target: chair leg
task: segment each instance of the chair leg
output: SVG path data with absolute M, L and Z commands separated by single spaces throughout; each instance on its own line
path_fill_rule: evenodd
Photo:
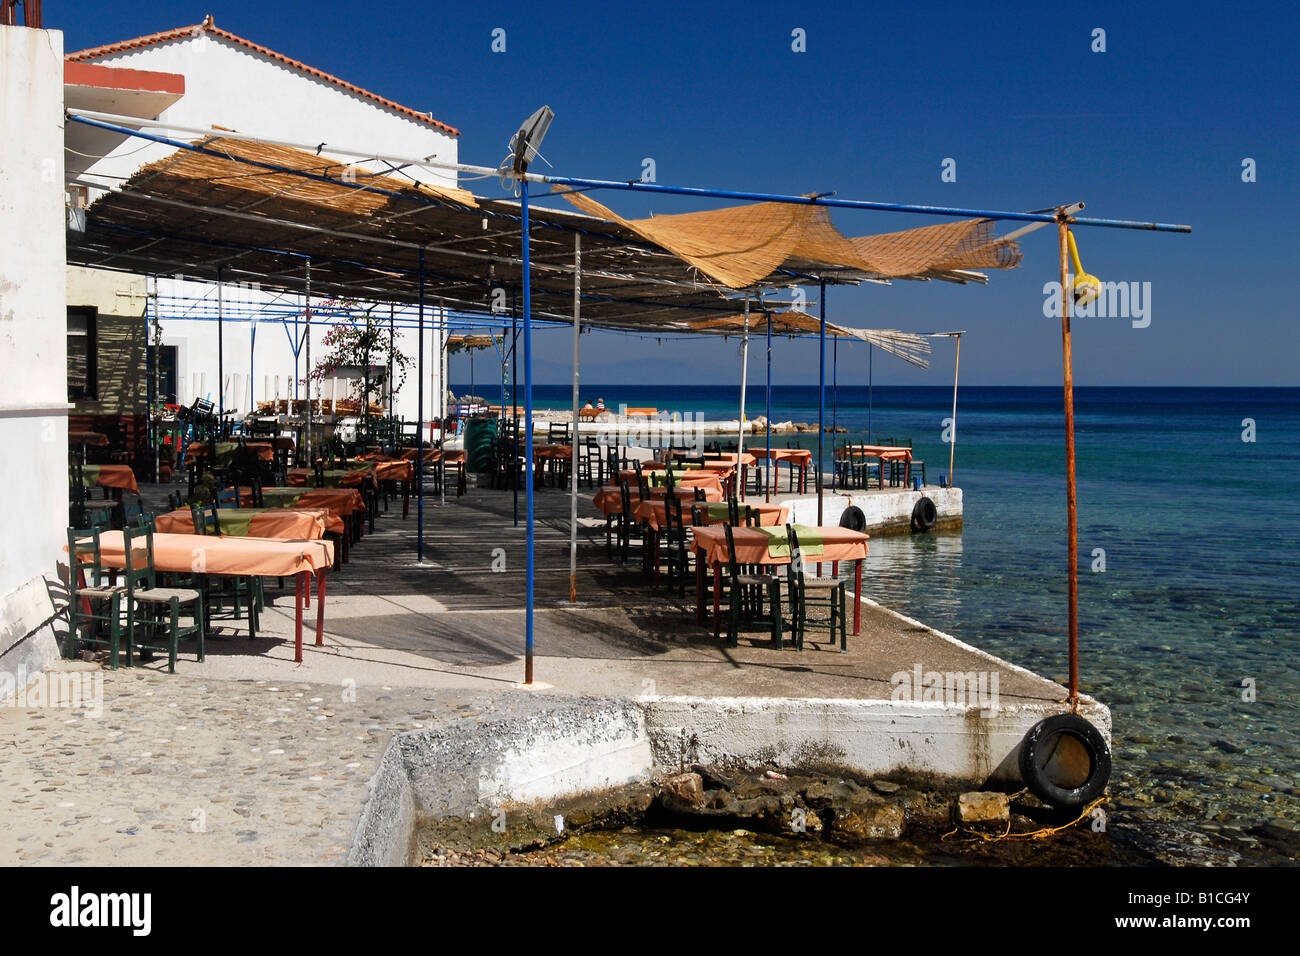
M 169 601 L 170 613 L 170 624 L 168 641 L 169 649 L 169 673 L 174 674 L 178 647 L 179 621 L 179 598 L 174 597 Z
M 120 611 L 120 604 L 121 598 L 120 594 L 114 594 L 111 599 L 110 606 L 111 621 L 110 626 L 110 650 L 111 660 L 110 669 L 115 670 L 119 667 L 120 640 L 121 634 Z

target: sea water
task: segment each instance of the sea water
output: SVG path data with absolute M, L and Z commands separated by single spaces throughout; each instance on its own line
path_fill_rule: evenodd
M 1300 388 L 1079 388 L 1075 392 L 1079 528 L 1080 688 L 1111 706 L 1114 726 L 1113 805 L 1149 837 L 1193 860 L 1204 842 L 1246 862 L 1275 860 L 1300 853 L 1300 510 Z M 964 495 L 964 528 L 960 533 L 875 538 L 864 567 L 864 592 L 875 600 L 1007 660 L 1063 682 L 1068 671 L 1066 612 L 1066 510 L 1063 402 L 1061 388 L 962 387 L 953 428 L 949 387 L 841 387 L 827 392 L 826 419 L 849 433 L 824 436 L 826 471 L 830 471 L 833 442 L 910 438 L 932 485 L 952 467 Z M 584 385 L 583 398 L 600 395 L 608 406 L 651 406 L 714 420 L 736 418 L 739 388 Z M 815 387 L 775 387 L 770 421 L 817 422 L 819 393 Z M 535 404 L 562 409 L 572 400 L 569 386 L 536 388 Z M 750 419 L 768 410 L 765 389 L 751 388 L 746 403 Z M 816 449 L 817 434 L 771 435 L 774 448 L 791 442 Z

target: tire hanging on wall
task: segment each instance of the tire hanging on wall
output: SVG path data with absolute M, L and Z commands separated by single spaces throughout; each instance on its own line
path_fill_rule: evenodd
M 839 523 L 840 526 L 854 531 L 861 532 L 865 531 L 866 524 L 864 514 L 860 508 L 853 505 L 849 505 L 842 514 Z
M 1102 795 L 1108 782 L 1112 766 L 1110 750 L 1104 738 L 1094 725 L 1076 714 L 1064 713 L 1044 719 L 1029 730 L 1021 744 L 1019 767 L 1022 779 L 1031 792 L 1052 806 L 1064 809 L 1079 809 Z
M 916 502 L 911 515 L 911 532 L 928 532 L 935 524 L 937 520 L 937 508 L 931 498 L 923 496 Z

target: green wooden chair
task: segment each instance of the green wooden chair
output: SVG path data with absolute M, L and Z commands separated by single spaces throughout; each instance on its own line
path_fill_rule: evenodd
M 154 561 L 154 532 L 127 527 L 123 531 L 125 554 L 125 567 L 127 662 L 130 667 L 136 649 L 148 654 L 152 652 L 167 652 L 169 673 L 174 673 L 179 641 L 184 638 L 194 637 L 197 643 L 197 661 L 204 661 L 204 639 L 205 631 L 203 594 L 197 589 L 160 587 Z M 182 627 L 180 620 L 182 607 L 189 609 L 190 624 Z M 165 627 L 166 633 L 165 643 L 158 635 Z
M 681 500 L 679 496 L 670 492 L 665 501 L 665 519 L 663 527 L 663 536 L 669 592 L 676 590 L 679 595 L 684 596 L 688 569 L 688 559 L 686 543 L 686 531 L 683 521 Z
M 232 602 L 231 616 L 235 621 L 244 618 L 244 606 L 248 607 L 249 639 L 255 638 L 260 622 L 260 611 L 265 607 L 262 580 L 259 576 L 222 576 L 215 582 L 205 576 L 195 575 L 186 582 L 204 594 L 206 612 L 209 622 L 215 617 L 214 607 L 219 607 L 228 596 Z M 219 510 L 214 503 L 203 507 L 191 506 L 192 521 L 195 534 L 218 536 L 222 535 Z
M 841 653 L 847 651 L 846 583 L 837 577 L 812 577 L 807 574 L 805 560 L 793 525 L 787 523 L 786 530 L 791 559 L 786 569 L 787 583 L 787 594 L 792 610 L 792 626 L 796 649 L 801 651 L 808 622 L 807 607 L 829 607 L 830 643 L 834 643 L 837 626 L 840 634 Z
M 82 644 L 108 646 L 112 670 L 118 668 L 122 630 L 121 603 L 126 591 L 125 586 L 105 583 L 100 544 L 101 528 L 77 529 L 68 528 L 69 577 L 69 627 L 63 655 L 70 659 L 77 655 Z M 83 576 L 89 583 L 81 584 Z
M 724 525 L 728 554 L 725 586 L 728 593 L 728 643 L 733 646 L 737 645 L 740 621 L 746 607 L 759 609 L 757 617 L 762 617 L 762 596 L 765 592 L 769 602 L 768 614 L 770 618 L 772 639 L 777 650 L 783 648 L 780 590 L 780 576 L 775 573 L 747 573 L 742 570 L 735 556 L 733 525 L 729 522 Z

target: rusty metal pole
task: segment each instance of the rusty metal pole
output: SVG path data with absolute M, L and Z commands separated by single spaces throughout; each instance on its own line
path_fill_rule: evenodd
M 1058 224 L 1064 388 L 1064 400 L 1067 474 L 1068 602 L 1069 701 L 1073 711 L 1078 710 L 1078 548 L 1074 419 L 1070 314 L 1071 293 L 1067 284 L 1068 240 L 1068 219 L 1062 210 L 1059 215 Z

